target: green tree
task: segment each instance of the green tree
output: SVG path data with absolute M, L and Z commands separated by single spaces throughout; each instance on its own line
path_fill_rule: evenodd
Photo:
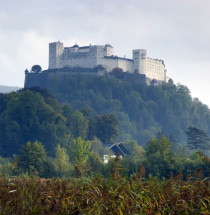
M 165 176 L 170 175 L 170 172 L 174 170 L 174 154 L 172 150 L 172 144 L 168 138 L 167 138 L 163 135 L 162 137 L 158 138 L 153 138 L 146 144 L 145 151 L 145 163 L 147 168 L 147 172 L 151 173 L 152 174 L 161 178 L 161 177 Z
M 79 138 L 73 140 L 71 145 L 70 146 L 70 152 L 71 158 L 74 164 L 78 166 L 84 166 L 88 158 L 90 151 L 90 149 L 91 145 L 89 141 L 86 141 L 81 138 L 82 137 L 77 137 Z
M 19 152 L 22 143 L 26 143 L 28 141 L 34 142 L 36 140 L 43 143 L 45 147 L 49 154 L 53 154 L 55 151 L 55 143 L 62 142 L 65 133 L 70 133 L 69 129 L 66 125 L 66 118 L 62 114 L 58 104 L 56 104 L 55 100 L 44 97 L 40 95 L 40 93 L 28 90 L 24 90 L 26 91 L 12 93 L 8 94 L 4 94 L 0 103 L 0 140 L 1 138 L 0 147 L 3 156 L 8 157 L 14 154 Z
M 109 143 L 115 139 L 119 134 L 118 127 L 117 127 L 119 123 L 115 115 L 113 114 L 103 114 L 105 115 L 97 116 L 95 118 L 94 126 L 95 136 L 97 137 L 104 143 Z
M 187 137 L 187 144 L 188 148 L 198 150 L 209 150 L 210 148 L 210 139 L 204 131 L 195 127 L 189 127 L 186 133 Z
M 121 162 L 121 163 L 124 168 L 122 172 L 122 174 L 125 176 L 123 177 L 128 177 L 135 172 L 136 172 L 140 165 L 144 160 L 144 149 L 140 146 L 138 145 L 136 141 L 132 140 L 125 142 L 123 144 L 125 147 L 130 153 L 129 155 L 124 157 Z
M 42 176 L 42 177 L 47 178 L 57 177 L 58 175 L 56 170 L 56 166 L 55 159 L 51 157 L 48 156 L 45 162 L 44 163 L 44 172 Z
M 6 158 L 0 157 L 0 176 L 5 176 L 10 177 L 12 175 L 13 171 L 13 166 L 14 166 L 10 159 Z
M 72 116 L 70 124 L 70 129 L 72 133 L 74 138 L 81 137 L 84 139 L 85 137 L 86 139 L 88 128 L 88 122 L 86 118 L 85 118 L 81 112 L 77 111 L 75 111 Z
M 67 150 L 59 145 L 57 145 L 56 149 L 55 166 L 56 171 L 58 176 L 61 177 L 66 175 L 70 169 L 71 166 L 69 162 L 69 157 L 67 153 Z
M 133 140 L 123 143 L 127 150 L 130 152 L 132 159 L 137 160 L 143 160 L 144 154 L 144 149 L 140 146 L 138 145 L 136 141 Z
M 106 153 L 107 155 L 107 149 L 105 147 L 104 148 L 102 143 L 98 138 L 94 137 L 94 139 L 90 141 L 91 145 L 90 151 L 93 151 L 97 153 L 98 155 L 99 153 L 100 158 L 104 159 L 103 158 L 103 157 Z
M 123 70 L 121 68 L 117 67 L 113 69 L 110 73 L 112 75 L 116 78 L 121 78 L 122 79 L 124 74 Z
M 32 65 L 31 71 L 35 73 L 38 73 L 42 71 L 42 67 L 39 65 L 34 65 L 33 67 Z
M 87 160 L 87 166 L 91 169 L 92 173 L 102 173 L 104 165 L 103 161 L 100 157 L 98 153 L 94 151 L 92 151 L 89 155 L 88 159 Z
M 67 126 L 69 127 L 70 131 L 71 134 L 73 138 L 82 137 L 84 139 L 86 138 L 88 130 L 88 121 L 84 115 L 79 111 L 73 111 L 73 109 L 68 105 L 64 105 L 63 108 L 63 115 L 66 117 L 67 121 Z
M 27 142 L 27 144 L 23 146 L 22 147 L 20 152 L 19 161 L 19 167 L 21 167 L 30 174 L 34 174 L 34 173 L 39 175 L 43 174 L 44 170 L 44 164 L 46 160 L 47 156 L 46 157 L 46 152 L 42 143 L 36 141 L 32 143 L 31 142 Z

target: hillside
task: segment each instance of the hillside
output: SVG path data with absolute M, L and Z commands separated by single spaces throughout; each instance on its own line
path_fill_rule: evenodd
M 141 163 L 144 163 L 146 170 L 146 177 L 151 174 L 160 178 L 167 177 L 172 173 L 176 174 L 182 171 L 185 178 L 196 169 L 202 167 L 204 177 L 209 176 L 208 159 L 204 154 L 195 152 L 191 155 L 182 147 L 177 148 L 177 145 L 185 142 L 175 142 L 185 133 L 175 133 L 179 122 L 183 123 L 182 118 L 180 119 L 174 110 L 167 108 L 164 110 L 172 118 L 173 122 L 168 120 L 168 124 L 165 125 L 167 117 L 163 118 L 164 112 L 156 122 L 158 108 L 166 107 L 170 107 L 169 96 L 167 97 L 168 90 L 171 92 L 171 99 L 173 102 L 174 97 L 172 93 L 174 89 L 180 91 L 181 86 L 177 87 L 171 84 L 158 87 L 147 87 L 146 85 L 138 83 L 144 96 L 144 100 L 140 100 L 138 91 L 131 91 L 132 87 L 125 82 L 110 77 L 90 78 L 84 77 L 71 77 L 80 88 L 75 89 L 75 92 L 67 94 L 66 89 L 67 86 L 73 86 L 73 82 L 63 83 L 64 93 L 60 92 L 57 96 L 72 96 L 72 104 L 77 105 L 80 110 L 75 110 L 68 104 L 59 104 L 46 90 L 35 87 L 30 90 L 24 89 L 11 93 L 1 94 L 0 100 L 0 174 L 9 176 L 27 174 L 33 174 L 48 178 L 49 177 L 75 176 L 80 173 L 76 171 L 75 166 L 92 170 L 92 172 L 102 174 L 108 178 L 113 171 L 113 161 L 105 165 L 102 160 L 104 156 L 111 153 L 104 148 L 102 143 L 107 146 L 111 143 L 124 139 L 123 144 L 130 154 L 122 159 L 122 174 L 127 178 L 136 171 Z M 188 115 L 188 110 L 189 106 L 185 106 L 185 102 L 180 103 L 184 108 L 185 119 L 193 120 L 201 126 L 209 125 L 209 111 L 205 106 L 201 104 L 197 101 L 188 101 L 191 106 L 191 111 Z M 106 90 L 108 89 L 113 90 L 113 95 L 120 95 L 119 99 L 114 101 L 104 96 L 109 94 L 102 94 L 104 88 Z M 96 95 L 92 92 L 93 101 L 91 100 L 88 89 L 92 87 L 98 88 L 97 93 L 101 93 L 101 95 Z M 184 101 L 189 97 L 185 96 L 187 88 L 181 87 L 186 90 L 177 93 Z M 149 105 L 145 107 L 146 97 L 153 95 L 154 99 L 148 102 Z M 158 91 L 165 95 L 156 100 L 155 94 Z M 144 145 L 143 138 L 149 138 L 151 134 L 152 138 Z M 169 139 L 160 132 L 172 132 L 168 133 Z M 130 139 L 139 138 L 137 142 L 145 147 L 139 146 L 136 141 Z M 92 104 L 95 110 L 91 110 L 90 106 L 91 102 L 96 102 Z M 115 86 L 121 89 L 118 91 L 113 89 Z M 122 93 L 122 85 L 126 91 Z M 143 106 L 135 106 L 137 102 Z M 102 112 L 99 114 L 96 113 L 97 109 Z M 93 85 L 84 86 L 89 82 Z M 103 111 L 111 113 L 102 114 Z M 181 117 L 183 112 L 178 112 Z M 137 108 L 129 111 L 132 107 Z M 79 97 L 74 99 L 73 95 Z M 182 125 L 188 126 L 186 122 Z M 56 84 L 59 80 L 54 80 Z M 158 101 L 163 101 L 159 105 Z M 106 89 L 105 86 L 111 86 Z M 156 109 L 150 108 L 155 106 Z M 116 115 L 120 121 L 118 122 Z
M 5 86 L 0 85 L 0 93 L 9 93 L 10 92 L 19 90 L 21 88 L 17 87 Z
M 131 77 L 126 80 L 109 76 L 86 76 L 81 74 L 77 74 L 73 76 L 56 76 L 47 81 L 46 87 L 53 96 L 61 103 L 69 103 L 73 108 L 77 109 L 88 108 L 92 110 L 93 114 L 114 113 L 120 122 L 119 130 L 120 134 L 119 140 L 124 141 L 132 139 L 137 140 L 140 145 L 144 145 L 152 136 L 163 133 L 165 134 L 178 144 L 184 145 L 186 138 L 185 132 L 190 125 L 205 130 L 209 136 L 210 134 L 210 111 L 207 106 L 203 104 L 197 99 L 193 99 L 188 88 L 180 84 L 176 85 L 172 82 L 158 86 L 148 86 L 143 82 L 137 79 Z
M 3 94 L 0 98 L 0 156 L 11 157 L 15 154 L 19 153 L 21 146 L 29 141 L 33 142 L 35 141 L 39 141 L 43 144 L 49 155 L 54 155 L 56 145 L 61 144 L 64 146 L 70 141 L 75 138 L 80 137 L 84 139 L 93 139 L 94 136 L 106 142 L 111 142 L 113 138 L 118 137 L 118 122 L 115 115 L 111 114 L 92 116 L 87 110 L 82 112 L 74 110 L 67 104 L 61 105 L 44 90 L 34 88 L 33 91 L 27 90 L 21 90 L 18 92 Z

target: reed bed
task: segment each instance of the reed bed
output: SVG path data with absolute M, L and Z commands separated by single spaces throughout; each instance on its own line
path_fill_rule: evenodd
M 206 179 L 202 180 L 198 178 L 197 179 L 191 178 L 186 181 L 184 181 L 177 176 L 168 180 L 160 180 L 152 177 L 146 180 L 136 177 L 128 179 L 121 178 L 117 179 L 111 178 L 107 179 L 101 176 L 90 179 L 83 177 L 84 178 L 66 180 L 54 179 L 26 178 L 28 179 L 15 178 L 9 179 L 1 178 L 0 183 L 0 214 L 5 215 L 28 215 L 66 214 L 74 215 L 79 214 L 107 214 L 111 215 L 146 214 L 188 214 L 192 215 L 205 214 L 210 214 L 210 182 Z

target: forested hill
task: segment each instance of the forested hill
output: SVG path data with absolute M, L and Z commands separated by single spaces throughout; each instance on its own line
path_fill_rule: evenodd
M 80 74 L 73 76 L 69 76 L 51 79 L 48 86 L 46 86 L 52 95 L 61 103 L 69 103 L 74 109 L 91 108 L 95 114 L 114 113 L 120 122 L 119 130 L 120 134 L 120 140 L 125 141 L 132 139 L 137 140 L 140 145 L 142 145 L 152 137 L 159 133 L 163 133 L 170 137 L 179 144 L 185 144 L 186 137 L 185 133 L 188 127 L 191 126 L 197 127 L 205 131 L 210 135 L 210 111 L 207 106 L 203 104 L 197 99 L 193 99 L 188 88 L 180 84 L 176 85 L 172 82 L 158 86 L 148 86 L 143 82 L 131 80 L 127 81 L 108 76 L 96 77 L 81 75 Z
M 56 146 L 59 144 L 63 147 L 67 147 L 74 139 L 79 138 L 90 140 L 92 140 L 96 137 L 105 143 L 109 143 L 118 136 L 118 122 L 116 116 L 112 114 L 108 114 L 93 116 L 88 110 L 78 111 L 72 109 L 70 105 L 66 104 L 61 106 L 55 99 L 51 97 L 47 91 L 39 88 L 35 88 L 32 90 L 20 90 L 20 91 L 1 95 L 0 100 L 0 156 L 7 157 L 11 157 L 15 154 L 18 155 L 22 145 L 24 145 L 29 141 L 34 142 L 38 141 L 43 143 L 44 147 L 49 155 L 55 155 Z

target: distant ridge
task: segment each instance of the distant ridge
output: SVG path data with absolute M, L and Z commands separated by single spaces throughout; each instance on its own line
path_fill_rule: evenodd
M 8 93 L 14 91 L 16 91 L 20 89 L 20 87 L 6 86 L 4 86 L 0 85 L 0 93 Z

